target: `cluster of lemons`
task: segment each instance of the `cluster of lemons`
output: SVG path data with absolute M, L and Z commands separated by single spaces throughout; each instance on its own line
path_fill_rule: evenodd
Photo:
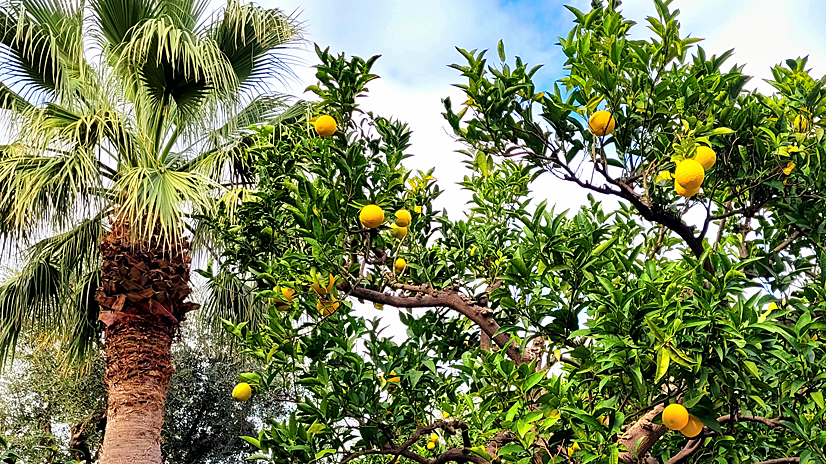
M 681 161 L 673 174 L 667 171 L 661 171 L 657 177 L 656 182 L 673 179 L 676 193 L 688 199 L 698 193 L 705 176 L 705 172 L 711 169 L 716 162 L 716 153 L 709 147 L 701 145 L 696 149 L 694 157 Z M 589 120 L 589 128 L 596 136 L 603 137 L 610 134 L 614 131 L 616 122 L 612 114 L 608 111 L 602 110 L 594 113 Z
M 695 437 L 700 434 L 703 428 L 702 422 L 690 415 L 684 406 L 675 403 L 669 405 L 663 410 L 662 417 L 662 421 L 665 426 L 671 430 L 679 430 L 685 436 L 691 438 Z
M 678 195 L 689 198 L 698 193 L 701 185 L 705 177 L 705 172 L 711 169 L 716 162 L 716 154 L 713 149 L 703 145 L 699 145 L 695 151 L 694 157 L 689 159 L 685 159 L 678 164 L 673 175 L 666 171 L 661 172 L 657 177 L 657 181 L 665 179 L 673 178 L 675 190 Z
M 435 447 L 439 439 L 439 436 L 435 433 L 431 433 L 429 440 L 426 446 L 428 450 L 433 450 Z
M 373 204 L 368 204 L 362 208 L 359 214 L 359 219 L 363 227 L 370 229 L 374 229 L 380 227 L 385 221 L 385 215 L 383 210 L 380 206 Z M 395 212 L 395 221 L 390 227 L 390 235 L 394 238 L 400 240 L 406 236 L 408 231 L 408 227 L 412 220 L 411 214 L 407 209 L 402 209 Z M 394 261 L 393 269 L 396 274 L 401 274 L 405 269 L 407 264 L 404 258 L 399 257 Z

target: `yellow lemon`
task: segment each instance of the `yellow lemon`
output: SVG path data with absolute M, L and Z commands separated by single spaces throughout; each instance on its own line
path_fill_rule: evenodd
M 373 204 L 369 204 L 362 208 L 359 215 L 359 219 L 362 225 L 366 228 L 375 228 L 381 225 L 384 221 L 384 212 L 380 206 Z
M 716 162 L 716 154 L 713 149 L 710 148 L 703 145 L 697 147 L 695 155 L 694 160 L 700 163 L 705 171 L 707 171 L 713 167 Z
M 390 234 L 393 238 L 401 240 L 407 235 L 408 229 L 407 227 L 400 227 L 396 224 L 392 224 L 390 230 Z
M 430 437 L 430 441 L 433 442 L 435 442 L 439 440 L 439 438 L 437 434 L 435 433 L 431 433 Z
M 335 282 L 335 277 L 331 274 L 329 277 L 329 281 L 326 287 L 323 287 L 318 281 L 314 281 L 311 285 L 311 287 L 318 295 L 323 296 L 328 294 L 332 292 Z
M 794 126 L 797 132 L 804 132 L 808 130 L 808 120 L 802 115 L 798 115 L 794 120 Z
M 334 118 L 329 115 L 321 115 L 316 119 L 315 124 L 315 129 L 318 134 L 322 137 L 330 137 L 336 132 L 337 128 L 337 124 Z
M 284 311 L 285 310 L 289 309 L 290 305 L 294 299 L 295 290 L 288 288 L 281 288 L 281 293 L 283 298 L 271 298 L 270 301 L 271 304 L 276 305 L 277 309 Z
M 252 392 L 251 386 L 247 382 L 242 382 L 237 384 L 233 390 L 232 393 L 233 398 L 238 401 L 241 402 L 247 401 L 251 396 Z
M 290 303 L 294 301 L 295 290 L 290 288 L 283 288 L 282 287 L 281 292 L 284 297 L 285 301 Z
M 443 412 L 443 419 L 448 419 L 450 416 L 450 414 L 446 412 Z
M 393 269 L 395 273 L 400 274 L 406 267 L 406 262 L 403 258 L 399 258 L 395 261 Z
M 689 416 L 688 412 L 684 406 L 675 403 L 667 406 L 662 413 L 662 423 L 672 430 L 680 430 L 688 424 L 689 420 Z
M 340 303 L 334 299 L 331 301 L 319 299 L 317 306 L 317 310 L 325 317 L 330 316 L 336 312 L 339 307 Z
M 410 222 L 412 221 L 412 217 L 410 212 L 405 209 L 401 209 L 403 210 L 399 210 L 395 213 L 396 219 L 395 224 L 400 227 L 405 227 L 409 226 Z
M 431 441 L 427 443 L 427 449 L 429 450 L 433 450 L 435 447 L 435 443 L 432 441 Z
M 600 137 L 611 134 L 614 130 L 616 121 L 611 113 L 607 111 L 602 110 L 594 113 L 589 120 L 589 128 L 594 134 Z
M 692 438 L 700 434 L 703 429 L 703 424 L 699 420 L 694 417 L 689 415 L 689 419 L 687 425 L 679 430 L 683 435 L 687 437 Z
M 794 162 L 789 162 L 785 168 L 783 169 L 783 173 L 788 176 L 796 166 Z
M 693 196 L 699 192 L 699 186 L 695 189 L 691 190 L 686 189 L 681 185 L 675 181 L 675 185 L 674 185 L 676 193 L 682 197 L 689 198 Z
M 691 159 L 686 159 L 679 163 L 675 171 L 674 178 L 676 182 L 689 191 L 700 187 L 704 179 L 704 168 L 698 161 Z

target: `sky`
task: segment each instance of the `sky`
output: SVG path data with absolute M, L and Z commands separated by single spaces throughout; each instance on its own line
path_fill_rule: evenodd
M 554 81 L 562 76 L 563 55 L 556 44 L 559 36 L 566 35 L 572 26 L 572 15 L 563 5 L 568 4 L 587 12 L 591 6 L 589 0 L 357 0 L 258 0 L 263 7 L 278 7 L 289 13 L 296 13 L 304 23 L 306 39 L 334 52 L 365 57 L 382 54 L 373 69 L 382 78 L 369 84 L 369 97 L 361 101 L 364 109 L 408 122 L 413 132 L 411 152 L 414 156 L 406 161 L 407 168 L 426 170 L 433 167 L 443 193 L 437 204 L 456 220 L 461 218 L 469 196 L 455 184 L 467 173 L 456 150 L 463 148 L 453 137 L 442 116 L 442 99 L 449 96 L 455 102 L 464 102 L 463 93 L 451 85 L 461 82 L 461 75 L 447 65 L 461 62 L 462 57 L 454 48 L 495 50 L 499 40 L 503 39 L 510 60 L 515 54 L 532 64 L 544 64 L 534 79 L 540 90 L 552 88 Z M 734 47 L 735 52 L 728 64 L 745 64 L 745 73 L 756 77 L 746 87 L 768 92 L 772 90 L 764 80 L 771 77 L 770 68 L 786 59 L 807 56 L 815 78 L 826 74 L 826 11 L 818 0 L 673 0 L 672 8 L 680 8 L 681 34 L 705 39 L 699 44 L 709 54 L 720 54 Z M 587 193 L 549 175 L 533 185 L 535 198 L 556 206 L 556 211 L 575 210 L 585 201 Z M 626 0 L 621 7 L 625 16 L 637 22 L 634 34 L 638 39 L 649 35 L 644 18 L 655 13 L 653 0 Z M 308 84 L 315 83 L 312 65 L 316 63 L 313 46 L 295 52 L 304 64 L 296 68 L 297 78 L 287 90 L 298 96 Z M 372 307 L 360 306 L 365 317 L 381 316 L 394 333 L 401 329 L 396 310 L 375 311 Z M 612 209 L 613 200 L 609 200 L 604 208 Z
M 289 13 L 296 13 L 304 23 L 307 39 L 335 52 L 365 57 L 381 55 L 373 70 L 382 78 L 371 83 L 369 97 L 361 102 L 364 107 L 386 117 L 392 116 L 409 123 L 413 132 L 411 152 L 415 156 L 406 162 L 408 168 L 425 170 L 436 166 L 435 176 L 445 192 L 438 203 L 453 218 L 460 218 L 468 196 L 456 184 L 467 173 L 456 150 L 462 148 L 453 138 L 442 116 L 442 99 L 449 96 L 455 103 L 464 101 L 462 92 L 451 85 L 462 82 L 459 73 L 447 66 L 463 59 L 454 48 L 495 50 L 498 41 L 503 38 L 508 56 L 520 55 L 528 63 L 545 65 L 537 74 L 537 87 L 551 89 L 554 81 L 562 76 L 562 54 L 556 42 L 571 29 L 573 15 L 563 6 L 567 3 L 587 12 L 591 0 L 419 0 L 414 2 L 393 0 L 258 0 L 263 7 L 278 7 Z M 681 33 L 705 39 L 701 44 L 709 54 L 720 54 L 732 48 L 736 51 L 729 63 L 746 63 L 745 72 L 756 77 L 748 86 L 767 92 L 771 89 L 762 79 L 770 78 L 770 67 L 786 59 L 809 55 L 814 76 L 826 75 L 826 12 L 817 0 L 674 0 L 671 8 L 680 8 Z M 574 209 L 585 200 L 585 193 L 547 175 L 534 193 L 557 206 L 557 210 Z M 626 0 L 621 7 L 626 17 L 639 23 L 635 28 L 637 37 L 648 35 L 644 18 L 655 13 L 653 0 Z M 296 68 L 297 78 L 287 90 L 300 95 L 306 85 L 315 82 L 312 66 L 316 61 L 312 45 L 296 52 L 304 64 Z

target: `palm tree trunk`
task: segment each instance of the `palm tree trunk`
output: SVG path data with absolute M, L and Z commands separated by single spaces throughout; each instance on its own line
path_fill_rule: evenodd
M 171 250 L 164 248 L 156 239 L 135 243 L 131 241 L 128 225 L 116 224 L 100 244 L 103 263 L 101 283 L 95 298 L 101 306 L 100 319 L 106 326 L 104 339 L 107 362 L 105 380 L 108 390 L 107 421 L 101 455 L 100 464 L 162 464 L 160 444 L 164 405 L 173 369 L 171 351 L 171 344 L 186 313 L 198 306 L 185 301 L 191 292 L 189 285 L 190 258 L 188 254 L 188 242 L 184 241 Z

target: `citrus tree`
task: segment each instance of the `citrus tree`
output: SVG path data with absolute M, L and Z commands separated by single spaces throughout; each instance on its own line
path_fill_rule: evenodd
M 190 301 L 190 245 L 210 245 L 209 237 L 198 225 L 197 215 L 237 202 L 245 184 L 251 182 L 249 160 L 240 156 L 248 123 L 272 120 L 287 107 L 283 97 L 266 91 L 268 79 L 287 76 L 289 58 L 284 51 L 300 39 L 300 24 L 282 11 L 230 0 L 215 15 L 207 11 L 208 2 L 181 0 L 16 0 L 0 2 L 0 107 L 5 145 L 0 146 L 0 251 L 6 259 L 18 245 L 22 247 L 20 270 L 0 284 L 0 361 L 10 356 L 20 333 L 43 331 L 61 334 L 71 358 L 94 352 L 103 333 L 107 365 L 108 411 L 101 463 L 160 463 L 163 408 L 172 372 L 171 344 L 185 315 L 199 306 Z
M 411 172 L 403 167 L 411 135 L 406 124 L 361 111 L 355 99 L 366 94 L 373 62 L 319 50 L 316 120 L 258 128 L 259 192 L 239 209 L 239 226 L 217 217 L 231 269 L 255 273 L 259 297 L 270 304 L 265 324 L 225 323 L 263 367 L 239 376 L 256 394 L 286 375 L 303 388 L 294 393 L 295 410 L 287 420 L 267 423 L 258 436 L 245 438 L 258 449 L 255 458 L 279 463 L 296 462 L 536 463 L 826 462 L 826 405 L 824 401 L 824 294 L 822 230 L 824 80 L 812 79 L 802 58 L 773 68 L 772 95 L 744 90 L 748 77 L 724 64 L 731 52 L 711 56 L 682 34 L 669 2 L 656 0 L 657 16 L 647 19 L 654 36 L 644 41 L 628 38 L 634 23 L 618 12 L 618 1 L 574 13 L 574 28 L 559 41 L 566 58 L 566 76 L 544 93 L 532 82 L 537 68 L 507 57 L 500 42 L 497 62 L 488 64 L 484 52 L 459 50 L 465 62 L 455 65 L 468 99 L 459 107 L 446 98 L 444 118 L 466 147 L 468 173 L 461 185 L 473 196 L 464 220 L 452 220 L 433 208 L 440 191 L 431 172 Z M 558 213 L 531 194 L 531 186 L 552 174 L 589 198 L 579 211 Z M 365 320 L 357 301 L 398 313 L 403 332 L 391 337 L 381 319 Z M 617 210 L 605 211 L 595 196 L 620 199 Z M 328 115 L 338 124 L 331 134 Z

